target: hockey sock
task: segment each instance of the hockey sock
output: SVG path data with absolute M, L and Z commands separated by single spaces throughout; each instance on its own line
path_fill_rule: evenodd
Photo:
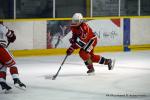
M 18 70 L 16 66 L 12 66 L 11 68 L 10 66 L 10 72 L 12 76 L 13 79 L 18 78 L 19 78 L 18 71 Z
M 88 60 L 84 62 L 88 69 L 93 69 L 93 64 L 91 59 L 89 58 Z
M 0 82 L 6 82 L 6 72 L 0 72 Z
M 6 82 L 6 72 L 7 68 L 6 67 L 2 67 L 0 70 L 0 82 Z
M 110 60 L 103 57 L 102 56 L 99 62 L 99 64 L 102 64 L 107 65 L 108 64 L 108 60 Z

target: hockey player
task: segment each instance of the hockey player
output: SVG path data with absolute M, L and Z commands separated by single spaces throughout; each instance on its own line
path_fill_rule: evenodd
M 70 41 L 71 45 L 67 50 L 67 55 L 71 55 L 75 49 L 81 48 L 80 49 L 79 54 L 80 56 L 83 60 L 88 69 L 87 73 L 89 74 L 94 73 L 94 70 L 93 63 L 97 63 L 106 65 L 108 66 L 108 70 L 112 70 L 114 65 L 114 61 L 113 61 L 110 59 L 108 59 L 99 55 L 95 55 L 94 52 L 94 47 L 96 46 L 97 42 L 97 37 L 93 32 L 91 28 L 84 22 L 83 21 L 83 17 L 81 13 L 75 13 L 72 18 L 72 23 L 70 27 L 71 27 L 72 34 L 72 38 L 68 41 Z
M 26 88 L 26 85 L 21 82 L 19 78 L 18 71 L 16 64 L 16 63 L 13 57 L 7 49 L 6 49 L 8 44 L 11 43 L 13 43 L 16 39 L 16 37 L 13 30 L 8 29 L 6 26 L 4 26 L 2 21 L 0 21 L 0 83 L 2 90 L 7 91 L 11 90 L 12 89 L 6 82 L 7 67 L 8 68 L 9 68 L 10 73 L 14 81 L 14 85 L 20 88 Z

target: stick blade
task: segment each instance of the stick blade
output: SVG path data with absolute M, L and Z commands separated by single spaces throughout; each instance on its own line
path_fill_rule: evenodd
M 55 80 L 57 76 L 58 75 L 54 75 L 52 78 L 52 80 Z
M 54 77 L 51 75 L 45 75 L 45 77 L 44 75 L 45 79 L 52 79 Z
M 52 75 L 54 76 L 48 75 L 47 76 L 46 74 L 45 79 L 49 79 L 54 80 L 56 79 L 57 75 Z

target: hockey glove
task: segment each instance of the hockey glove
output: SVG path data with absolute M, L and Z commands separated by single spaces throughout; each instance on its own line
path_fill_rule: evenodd
M 70 47 L 68 48 L 66 53 L 68 54 L 66 55 L 71 55 L 73 53 L 74 49 L 75 48 Z
M 69 40 L 71 44 L 72 44 L 76 43 L 76 39 L 74 38 L 70 38 Z
M 8 42 L 13 43 L 16 39 L 16 35 L 15 35 L 13 30 L 9 30 L 7 34 L 6 34 L 8 41 Z

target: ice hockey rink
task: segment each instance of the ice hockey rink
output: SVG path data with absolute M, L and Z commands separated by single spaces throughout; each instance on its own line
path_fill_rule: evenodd
M 102 56 L 110 58 L 116 59 L 115 67 L 113 71 L 109 71 L 105 65 L 94 64 L 95 70 L 95 75 L 89 76 L 86 73 L 87 69 L 82 61 L 78 55 L 72 55 L 68 57 L 59 74 L 55 81 L 50 78 L 56 73 L 62 62 L 65 56 L 56 56 L 24 57 L 16 58 L 20 72 L 20 77 L 23 82 L 27 85 L 26 91 L 18 89 L 13 86 L 13 82 L 9 73 L 8 72 L 7 83 L 13 87 L 12 93 L 4 94 L 0 89 L 0 100 L 150 100 L 150 51 L 133 51 L 131 52 L 118 52 L 104 53 L 100 53 Z

